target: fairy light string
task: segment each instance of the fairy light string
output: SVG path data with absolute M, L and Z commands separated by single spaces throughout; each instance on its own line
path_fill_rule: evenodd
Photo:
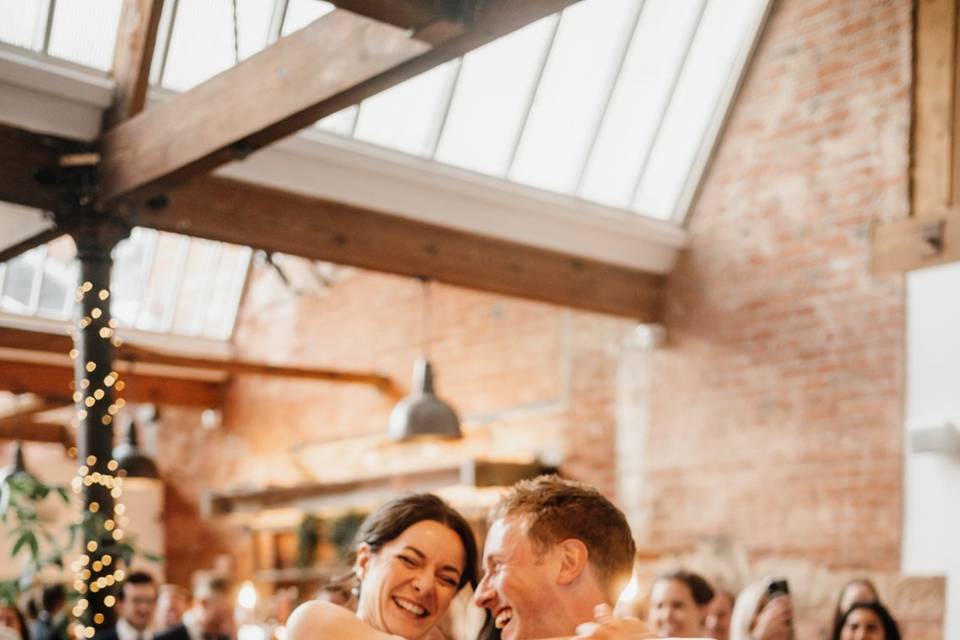
M 117 461 L 111 457 L 104 461 L 91 454 L 83 459 L 70 485 L 76 495 L 87 495 L 87 502 L 75 522 L 86 534 L 80 554 L 71 564 L 74 580 L 73 586 L 79 596 L 71 612 L 79 622 L 78 639 L 91 638 L 97 633 L 97 626 L 105 623 L 105 615 L 91 601 L 96 598 L 108 609 L 117 604 L 111 588 L 123 580 L 125 575 L 118 549 L 124 538 L 124 529 L 127 524 L 124 505 L 121 501 L 124 478 Z M 73 382 L 73 395 L 78 423 L 86 421 L 87 428 L 109 429 L 112 440 L 112 422 L 125 404 L 124 398 L 113 399 L 114 392 L 123 392 L 125 384 L 117 371 L 99 372 L 97 363 L 92 360 L 77 362 L 82 355 L 76 347 L 69 352 L 79 376 L 79 389 Z M 88 332 L 86 336 L 109 342 L 111 347 L 119 347 L 123 343 L 116 333 L 117 322 L 109 318 L 109 292 L 106 288 L 95 291 L 91 282 L 87 281 L 78 287 L 75 298 L 78 308 L 82 309 L 74 339 L 76 345 L 81 344 L 80 332 Z

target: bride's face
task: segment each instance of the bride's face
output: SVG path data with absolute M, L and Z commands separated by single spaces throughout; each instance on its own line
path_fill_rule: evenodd
M 410 526 L 400 535 L 374 552 L 366 545 L 361 545 L 357 553 L 356 571 L 361 580 L 361 590 L 357 613 L 359 617 L 380 630 L 409 639 L 420 638 L 432 628 L 446 611 L 457 591 L 465 561 L 464 548 L 459 536 L 448 527 L 435 521 L 425 520 Z

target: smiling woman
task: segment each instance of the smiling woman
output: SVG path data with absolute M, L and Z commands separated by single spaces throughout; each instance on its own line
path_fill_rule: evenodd
M 382 640 L 386 638 L 420 639 L 426 636 L 436 625 L 459 590 L 467 584 L 476 585 L 476 544 L 471 529 L 462 516 L 434 495 L 418 494 L 392 501 L 367 518 L 358 533 L 354 573 L 361 586 L 356 616 L 346 609 L 324 602 L 309 602 L 298 608 L 289 619 L 288 640 L 316 640 L 321 638 L 335 640 Z

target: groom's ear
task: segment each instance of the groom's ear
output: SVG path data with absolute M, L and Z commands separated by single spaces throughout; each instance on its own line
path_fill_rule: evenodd
M 559 571 L 557 575 L 557 582 L 562 585 L 568 585 L 575 581 L 586 569 L 589 559 L 589 550 L 583 541 L 575 538 L 570 538 L 559 542 L 555 550 L 558 555 L 559 563 Z

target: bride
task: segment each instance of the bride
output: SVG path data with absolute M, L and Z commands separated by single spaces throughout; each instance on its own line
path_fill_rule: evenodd
M 287 640 L 418 640 L 427 636 L 447 610 L 454 596 L 467 584 L 476 586 L 477 554 L 475 539 L 469 525 L 461 515 L 433 494 L 416 494 L 391 501 L 369 516 L 358 530 L 354 574 L 359 582 L 357 613 L 327 602 L 311 601 L 300 605 L 288 619 Z

